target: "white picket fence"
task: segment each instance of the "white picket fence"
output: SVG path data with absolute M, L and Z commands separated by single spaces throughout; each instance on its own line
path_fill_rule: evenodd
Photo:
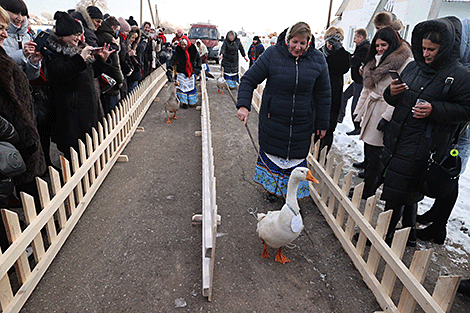
M 212 143 L 209 98 L 207 94 L 206 80 L 205 72 L 202 70 L 201 77 L 201 131 L 195 134 L 202 136 L 202 214 L 194 215 L 192 219 L 194 224 L 198 222 L 202 222 L 202 293 L 210 302 L 212 299 L 213 274 L 215 257 L 215 246 L 216 242 L 217 226 L 220 221 L 220 217 L 217 213 L 216 196 L 216 182 L 214 166 L 214 159 Z
M 100 122 L 96 129 L 92 130 L 91 134 L 87 134 L 85 142 L 79 142 L 79 151 L 71 150 L 71 167 L 68 160 L 61 158 L 62 174 L 62 181 L 59 173 L 53 167 L 49 168 L 51 183 L 50 189 L 47 183 L 40 178 L 36 179 L 40 196 L 41 210 L 37 216 L 34 200 L 30 195 L 22 193 L 21 198 L 27 226 L 22 232 L 17 213 L 5 209 L 1 211 L 11 245 L 6 251 L 0 254 L 0 305 L 2 312 L 18 312 L 31 294 L 63 245 L 116 161 L 128 159 L 121 154 L 135 132 L 148 109 L 167 80 L 164 67 L 160 67 L 137 86 L 135 90 L 124 99 L 115 110 Z M 18 282 L 13 284 L 10 280 L 8 270 L 14 265 Z M 30 245 L 33 249 L 34 261 L 31 266 L 27 256 L 26 250 Z M 48 191 L 52 190 L 52 198 Z

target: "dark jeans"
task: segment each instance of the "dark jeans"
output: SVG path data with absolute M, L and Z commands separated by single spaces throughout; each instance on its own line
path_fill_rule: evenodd
M 338 113 L 334 112 L 330 112 L 330 121 L 329 128 L 327 131 L 325 136 L 321 139 L 320 143 L 320 147 L 321 151 L 325 146 L 329 147 L 327 149 L 328 153 L 332 146 L 334 137 L 334 132 L 336 128 L 338 121 Z M 315 137 L 314 142 L 316 142 L 319 138 L 315 133 Z
M 0 175 L 4 177 L 0 178 L 0 208 L 8 208 L 9 200 L 9 198 L 13 191 L 14 187 L 12 180 L 8 178 L 4 178 L 6 177 L 2 175 Z M 2 250 L 2 252 L 5 252 L 10 245 L 4 224 L 2 220 L 0 220 L 0 246 Z
M 114 96 L 114 95 L 103 94 L 101 97 L 101 101 L 103 106 L 104 112 L 105 114 L 109 114 L 110 112 L 114 110 L 114 109 L 117 105 L 119 101 L 119 97 L 118 95 Z
M 445 230 L 448 220 L 455 205 L 457 199 L 459 190 L 458 181 L 457 181 L 454 188 L 450 194 L 444 197 L 436 198 L 433 205 L 430 210 L 425 213 L 424 214 L 428 220 L 432 221 L 432 227 L 436 232 Z
M 384 211 L 393 210 L 392 216 L 390 222 L 386 237 L 386 242 L 390 243 L 393 238 L 395 231 L 396 226 L 401 218 L 403 217 L 402 224 L 403 227 L 411 227 L 410 238 L 416 239 L 416 225 L 417 207 L 418 207 L 417 203 L 409 205 L 405 205 L 393 202 L 387 201 L 385 207 Z
M 352 97 L 353 97 L 352 103 L 351 106 L 351 114 L 352 120 L 354 123 L 356 129 L 356 123 L 359 125 L 359 122 L 355 122 L 354 121 L 355 115 L 353 114 L 358 102 L 363 86 L 364 85 L 353 82 L 348 87 L 344 92 L 343 95 L 343 99 L 342 106 L 339 117 L 339 121 L 342 122 L 345 116 L 346 108 L 348 100 Z
M 367 198 L 374 195 L 381 181 L 381 177 L 382 173 L 380 171 L 381 158 L 383 147 L 381 146 L 374 146 L 364 143 L 365 158 L 366 162 L 365 173 L 365 178 L 364 180 L 365 184 L 363 194 Z

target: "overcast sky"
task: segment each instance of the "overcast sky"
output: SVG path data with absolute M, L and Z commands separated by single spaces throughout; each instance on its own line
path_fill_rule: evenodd
M 312 30 L 322 30 L 326 25 L 329 4 L 329 0 L 299 0 L 291 2 L 281 1 L 237 0 L 233 1 L 181 0 L 151 0 L 152 8 L 157 4 L 160 20 L 165 20 L 174 24 L 184 26 L 196 22 L 210 22 L 219 26 L 220 30 L 239 30 L 243 27 L 245 31 L 275 31 L 279 32 L 298 21 L 305 21 L 311 26 Z M 24 0 L 28 7 L 30 13 L 39 15 L 43 12 L 53 13 L 58 10 L 65 11 L 76 6 L 79 0 Z M 107 0 L 108 6 L 108 13 L 117 17 L 121 16 L 127 19 L 131 14 L 138 21 L 140 14 L 140 0 Z M 148 0 L 143 0 L 144 14 L 144 20 L 150 20 Z M 333 0 L 332 20 L 342 1 L 343 0 Z

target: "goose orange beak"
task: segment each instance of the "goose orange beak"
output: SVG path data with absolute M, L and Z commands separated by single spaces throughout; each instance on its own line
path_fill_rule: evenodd
M 318 184 L 319 182 L 312 174 L 310 170 L 307 172 L 307 176 L 306 178 L 307 180 Z

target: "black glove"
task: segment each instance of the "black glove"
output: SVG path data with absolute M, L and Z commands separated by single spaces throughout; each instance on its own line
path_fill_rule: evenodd
M 342 44 L 340 40 L 335 36 L 328 39 L 328 42 L 333 46 L 335 51 L 336 51 L 342 48 Z
M 384 132 L 385 132 L 388 127 L 389 122 L 383 118 L 379 121 L 379 122 L 377 126 L 377 130 Z

